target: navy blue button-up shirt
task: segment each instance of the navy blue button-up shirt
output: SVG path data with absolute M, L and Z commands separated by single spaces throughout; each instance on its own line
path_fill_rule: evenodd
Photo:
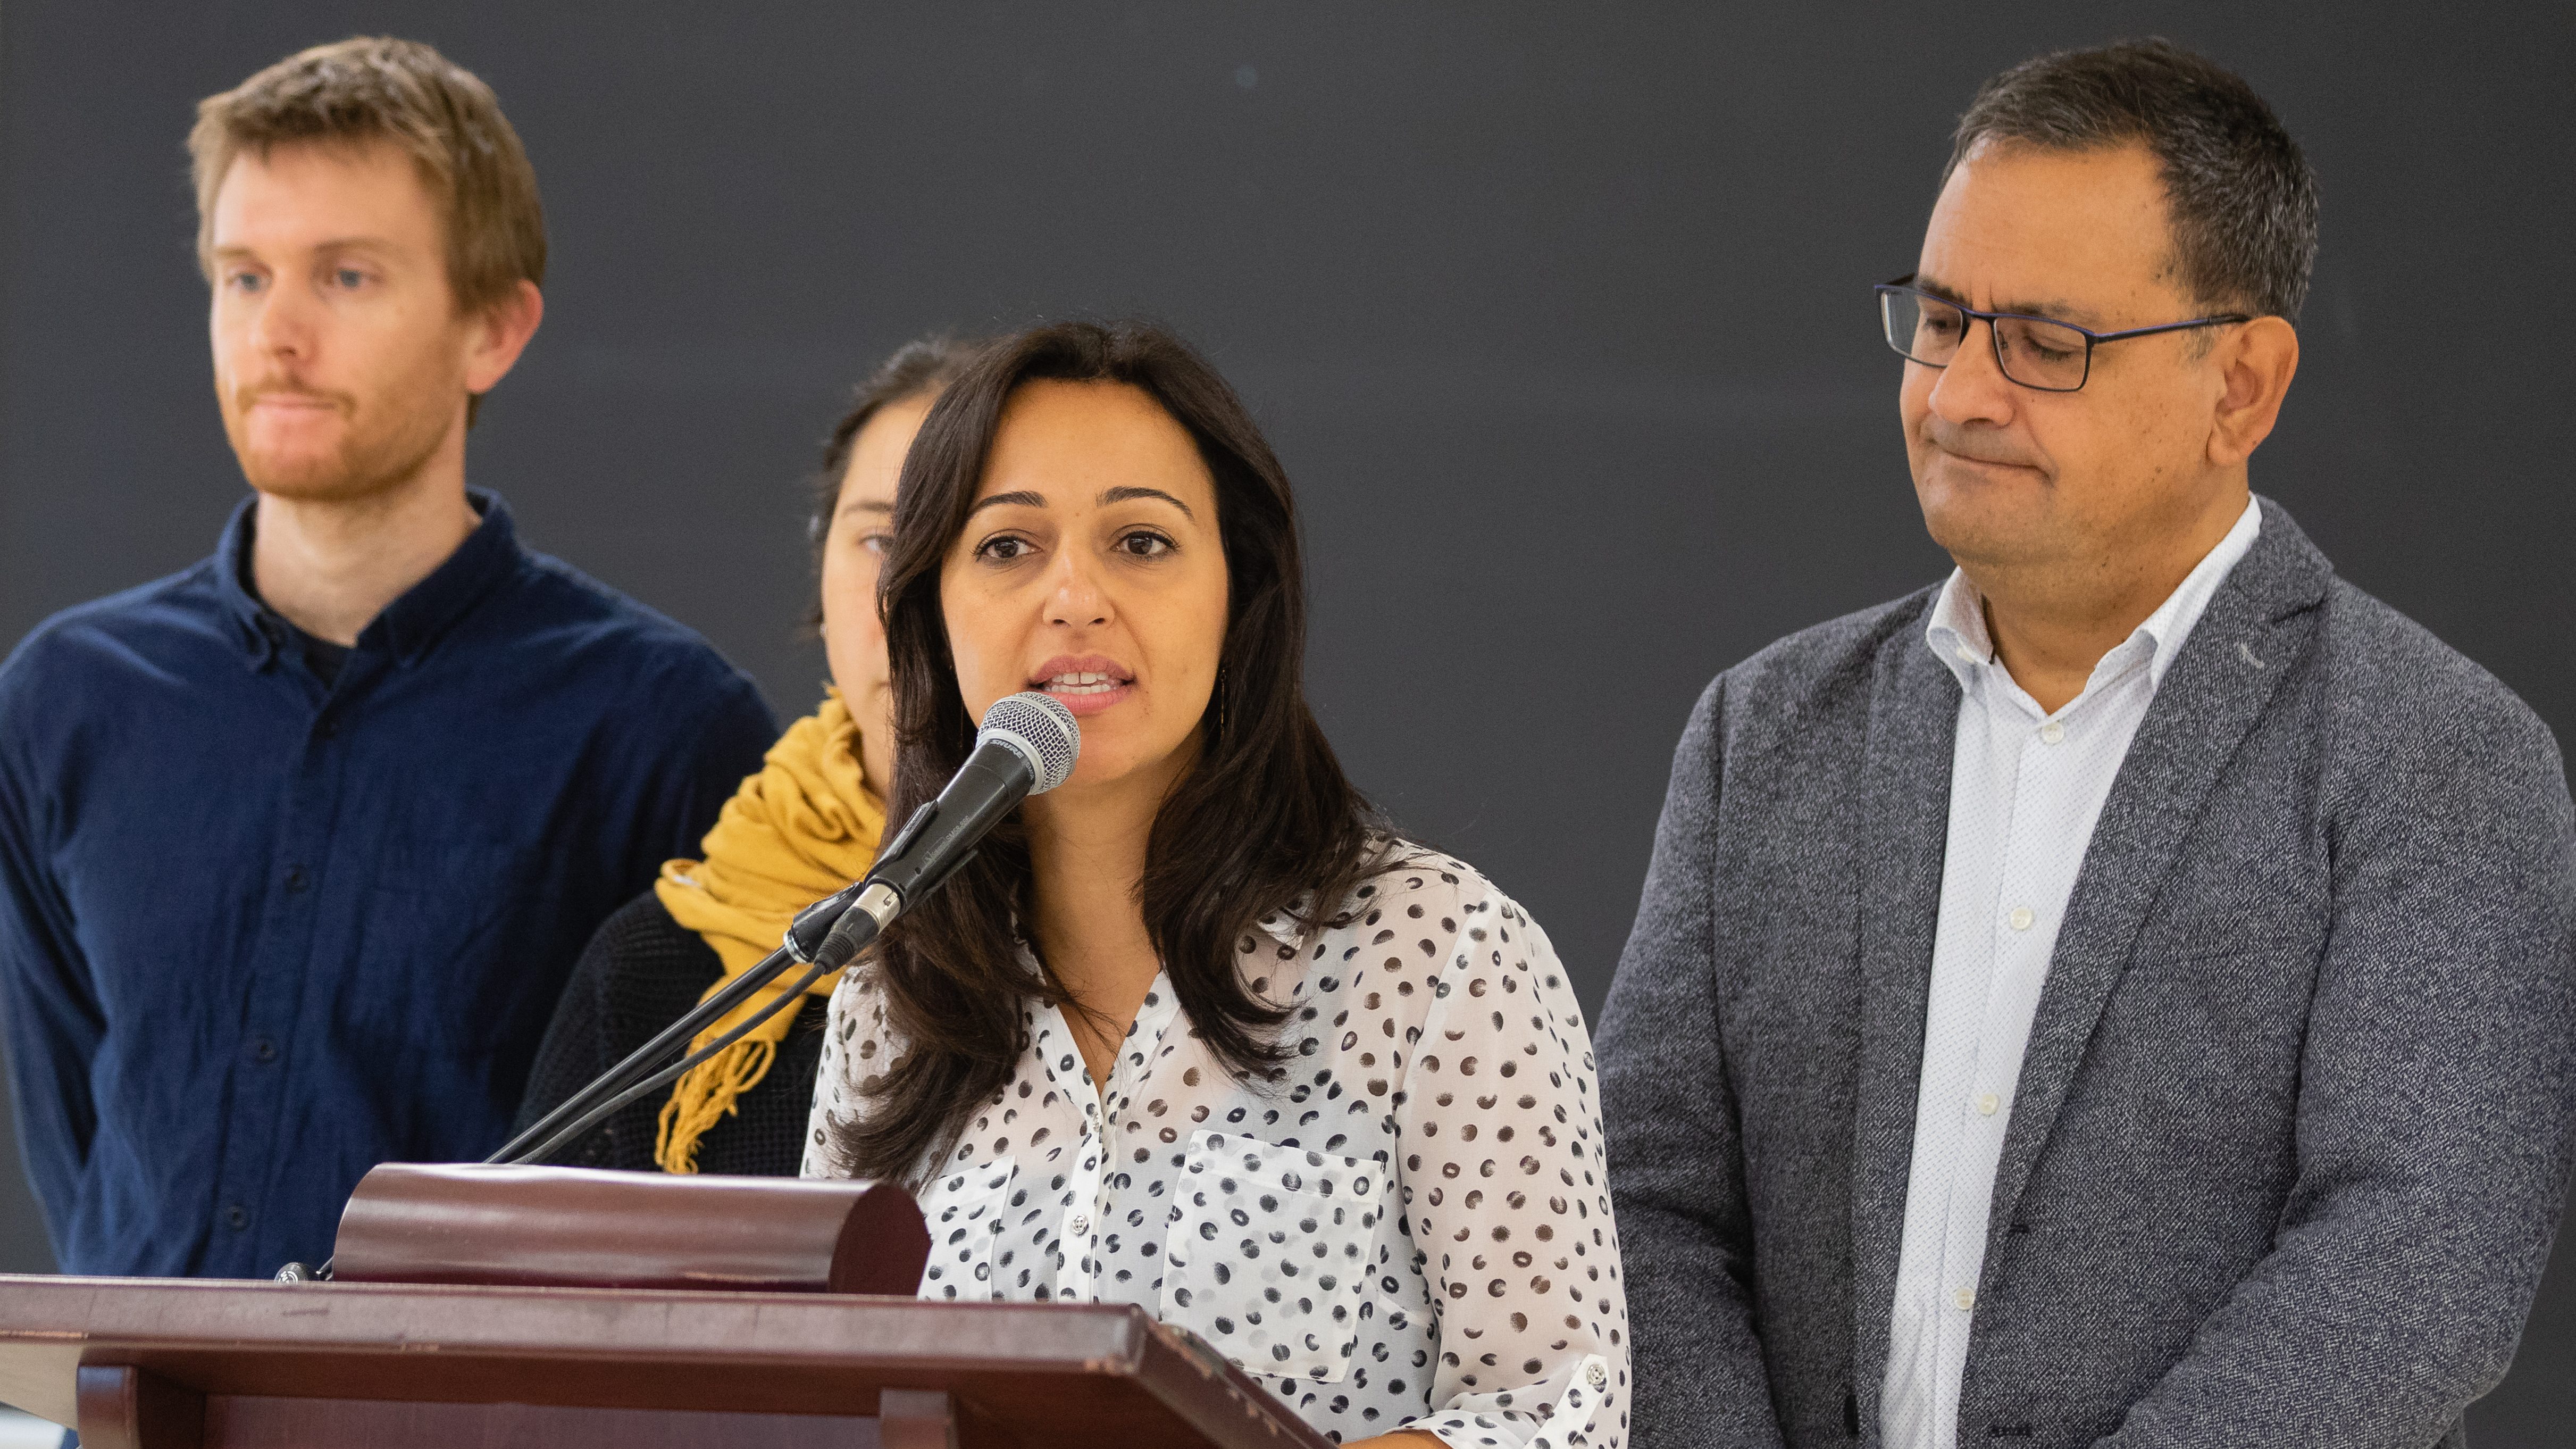
M 478 492 L 482 523 L 448 560 L 371 622 L 328 684 L 304 661 L 295 632 L 246 587 L 253 499 L 236 513 L 214 558 L 172 578 L 56 615 L 0 665 L 0 985 L 23 1149 L 63 1269 L 104 1274 L 254 1276 L 330 1254 L 339 1210 L 358 1177 L 381 1160 L 477 1160 L 504 1140 L 543 1029 L 588 934 L 675 855 L 688 855 L 777 732 L 754 686 L 693 633 L 518 543 L 506 507 Z

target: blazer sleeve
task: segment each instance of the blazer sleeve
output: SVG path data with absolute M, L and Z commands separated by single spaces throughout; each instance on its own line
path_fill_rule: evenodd
M 2189 1349 L 2101 1444 L 2116 1449 L 2173 1449 L 2289 1443 L 2395 1449 L 2434 1444 L 2505 1373 L 2544 1267 L 2576 1151 L 2576 829 L 2558 753 L 2541 723 L 2509 698 L 2399 749 L 2372 750 L 2348 804 L 2329 810 L 2334 910 L 2305 1036 L 2295 1132 L 2297 1175 L 2270 1252 L 2201 1325 Z
M 1624 1249 L 1637 1395 L 1632 1410 L 1631 1441 L 1641 1449 L 1670 1445 L 1781 1446 L 1784 1442 L 1754 1324 L 1751 1223 L 1742 1157 L 1739 1113 L 1724 1055 L 1714 983 L 1711 845 L 1717 826 L 1727 679 L 1722 675 L 1701 696 L 1678 748 L 1638 915 L 1608 998 L 1597 1047 L 1612 1180 Z

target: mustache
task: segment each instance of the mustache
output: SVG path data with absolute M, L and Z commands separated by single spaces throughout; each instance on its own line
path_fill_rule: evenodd
M 292 379 L 268 378 L 235 386 L 232 395 L 236 407 L 246 410 L 268 396 L 282 396 L 320 401 L 345 409 L 352 405 L 353 399 L 347 394 L 305 385 Z
M 2026 449 L 2014 446 L 2005 436 L 1989 428 L 1963 427 L 1948 422 L 1935 414 L 1927 413 L 1919 429 L 1920 435 L 1943 452 L 1970 461 L 2031 468 L 2044 472 L 2050 471 L 2047 461 Z

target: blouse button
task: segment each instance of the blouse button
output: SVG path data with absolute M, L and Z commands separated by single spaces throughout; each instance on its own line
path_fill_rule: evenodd
M 1077 1214 L 1073 1217 L 1068 1225 L 1069 1231 L 1072 1236 L 1080 1237 L 1088 1234 L 1091 1225 L 1087 1216 Z
M 1597 1390 L 1606 1387 L 1609 1377 L 1605 1366 L 1597 1361 L 1587 1366 L 1586 1377 L 1588 1383 Z

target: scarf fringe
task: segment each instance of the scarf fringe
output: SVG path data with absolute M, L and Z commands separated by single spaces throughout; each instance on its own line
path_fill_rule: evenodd
M 746 1038 L 682 1075 L 671 1099 L 664 1104 L 658 1118 L 655 1160 L 667 1174 L 695 1174 L 699 1139 L 725 1118 L 739 1113 L 738 1098 L 762 1080 L 774 1062 L 777 1048 L 770 1042 Z
M 762 770 L 747 778 L 702 842 L 704 861 L 669 860 L 656 886 L 656 895 L 678 924 L 699 934 L 716 953 L 724 970 L 705 995 L 712 995 L 773 951 L 797 910 L 866 873 L 884 828 L 884 804 L 863 776 L 856 723 L 835 690 L 813 716 L 797 721 L 768 752 Z M 659 1115 L 654 1159 L 666 1173 L 695 1173 L 700 1138 L 738 1110 L 738 1098 L 765 1078 L 798 1012 L 790 1006 L 769 1017 L 742 1039 L 681 1077 Z M 777 997 L 784 988 L 773 983 L 699 1034 L 690 1050 L 701 1050 Z M 807 992 L 829 999 L 840 971 L 813 982 Z

